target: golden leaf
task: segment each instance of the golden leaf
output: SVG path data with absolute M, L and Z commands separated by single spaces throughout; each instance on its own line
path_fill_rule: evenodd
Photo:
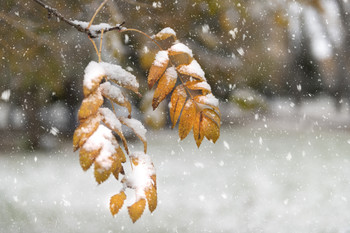
M 119 192 L 121 193 L 115 195 L 111 197 L 110 202 L 110 210 L 113 216 L 117 214 L 122 207 L 126 198 L 124 191 Z
M 133 131 L 139 139 L 143 142 L 144 146 L 144 151 L 146 154 L 147 150 L 147 142 L 146 137 L 145 135 L 147 131 L 141 122 L 135 119 L 131 119 L 123 117 L 119 118 L 119 119 L 122 124 L 127 126 L 133 130 Z
M 157 205 L 157 191 L 155 187 L 154 186 L 150 186 L 146 188 L 145 193 L 148 204 L 148 205 L 150 212 L 152 212 L 156 209 Z
M 171 97 L 169 112 L 170 112 L 170 117 L 172 124 L 172 128 L 174 128 L 177 122 L 181 112 L 183 108 L 186 101 L 187 95 L 183 85 L 180 85 L 176 87 Z
M 91 151 L 88 151 L 83 148 L 82 148 L 79 153 L 80 157 L 79 155 L 80 164 L 83 170 L 85 171 L 89 169 L 95 160 L 98 155 L 99 155 L 100 151 L 100 149 Z
M 156 189 L 157 189 L 156 176 L 155 174 L 151 176 L 152 182 L 153 180 L 153 185 L 155 188 Z
M 164 73 L 168 66 L 169 62 L 169 58 L 166 58 L 164 54 L 166 53 L 167 55 L 167 51 L 159 51 L 156 55 L 155 60 L 152 65 L 149 71 L 148 78 L 148 85 L 150 90 L 154 85 Z M 163 52 L 163 56 L 162 54 Z
M 193 127 L 193 132 L 194 138 L 196 142 L 198 149 L 204 137 L 204 135 L 201 131 L 202 112 L 197 112 Z
M 98 114 L 96 115 L 91 116 L 81 123 L 74 132 L 73 139 L 73 145 L 74 151 L 75 151 L 81 147 L 83 146 L 83 145 L 86 141 L 97 129 L 100 124 L 100 117 Z
M 211 94 L 207 94 L 206 96 L 200 95 L 194 97 L 194 100 L 195 102 L 200 104 L 203 105 L 202 108 L 208 108 L 208 107 L 214 110 L 215 110 L 216 114 L 219 115 L 219 119 L 220 117 L 220 111 L 217 105 L 218 105 L 218 100 Z M 214 101 L 209 101 L 207 100 L 207 96 L 211 96 L 216 100 Z
M 111 156 L 107 158 L 106 158 L 102 161 L 98 161 L 98 159 L 95 160 L 94 167 L 94 172 L 95 180 L 96 180 L 98 184 L 100 184 L 106 180 L 107 180 L 111 173 L 116 170 L 117 164 L 116 158 L 112 156 Z M 111 163 L 107 165 L 104 164 L 107 163 Z M 110 161 L 107 161 L 108 160 Z
M 128 207 L 128 209 L 129 215 L 133 222 L 134 223 L 140 218 L 143 213 L 144 209 L 145 209 L 146 201 L 145 199 L 140 199 L 140 200 L 136 202 L 132 205 Z
M 160 79 L 157 87 L 154 93 L 152 104 L 153 110 L 154 110 L 158 107 L 159 103 L 163 101 L 166 97 L 173 89 L 176 83 L 177 79 L 177 73 L 174 67 L 169 67 Z
M 83 100 L 82 104 L 79 110 L 78 115 L 79 120 L 85 119 L 92 115 L 95 115 L 97 112 L 99 108 L 103 103 L 103 98 L 100 91 L 98 89 L 97 91 L 93 93 Z
M 201 131 L 203 131 L 204 136 L 209 140 L 213 141 L 215 143 L 219 137 L 220 135 L 220 122 L 219 123 L 216 121 L 220 121 L 220 119 L 218 119 L 218 117 L 214 111 L 209 109 L 204 109 L 203 112 L 203 117 L 201 123 Z
M 188 134 L 191 130 L 193 126 L 194 121 L 196 116 L 196 109 L 195 104 L 193 100 L 189 99 L 186 103 L 184 107 L 180 118 L 179 129 L 179 136 L 182 141 Z
M 86 97 L 96 91 L 96 90 L 99 86 L 99 85 L 104 77 L 105 77 L 104 75 L 100 75 L 100 76 L 92 81 L 91 86 L 92 84 L 91 88 L 88 88 L 88 87 L 84 85 L 83 88 L 84 97 Z

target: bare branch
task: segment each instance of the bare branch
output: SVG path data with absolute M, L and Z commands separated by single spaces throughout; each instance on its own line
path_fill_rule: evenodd
M 117 30 L 119 31 L 123 29 L 122 24 L 123 26 L 124 22 L 123 23 L 112 26 L 108 24 L 103 23 L 103 24 L 89 26 L 89 23 L 87 22 L 80 21 L 76 20 L 72 20 L 68 19 L 61 14 L 58 10 L 46 4 L 40 0 L 32 0 L 37 3 L 48 11 L 49 18 L 53 16 L 57 17 L 59 20 L 63 21 L 71 26 L 72 26 L 79 31 L 84 33 L 88 35 L 91 38 L 97 38 L 102 32 L 106 33 L 110 31 Z

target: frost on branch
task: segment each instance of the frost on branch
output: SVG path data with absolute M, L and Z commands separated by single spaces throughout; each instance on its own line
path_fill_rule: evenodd
M 162 50 L 158 52 L 152 65 L 148 77 L 149 88 L 151 88 L 158 82 L 157 86 L 154 93 L 152 105 L 154 109 L 172 92 L 169 107 L 170 117 L 173 128 L 179 120 L 179 136 L 182 141 L 193 129 L 194 138 L 198 147 L 199 147 L 204 137 L 215 143 L 220 135 L 220 111 L 218 107 L 218 101 L 211 92 L 211 86 L 206 82 L 205 74 L 198 62 L 194 59 L 192 50 L 184 44 L 177 41 L 174 33 L 174 43 L 166 50 Z M 173 30 L 169 28 L 165 28 L 158 33 L 154 38 L 159 40 L 163 40 L 169 38 Z
M 155 170 L 149 156 L 145 154 L 147 150 L 146 130 L 142 123 L 135 119 L 131 119 L 131 104 L 123 92 L 122 87 L 138 93 L 139 85 L 135 76 L 125 70 L 120 66 L 103 62 L 99 63 L 92 61 L 86 66 L 83 83 L 84 98 L 78 113 L 80 123 L 74 133 L 73 140 L 74 151 L 80 149 L 79 155 L 81 167 L 85 172 L 94 164 L 94 175 L 97 183 L 100 184 L 107 180 L 112 174 L 115 178 L 123 183 L 123 189 L 120 193 L 113 196 L 110 201 L 110 210 L 113 215 L 117 214 L 122 207 L 125 199 L 127 198 L 124 189 L 129 188 L 135 190 L 137 199 L 133 205 L 128 207 L 130 217 L 134 223 L 142 214 L 147 201 L 150 211 L 153 212 L 157 205 L 156 180 Z M 130 155 L 127 141 L 123 134 L 122 125 L 131 128 L 144 144 L 144 152 L 135 152 Z M 110 109 L 102 106 L 106 99 L 107 100 L 122 107 L 128 108 L 130 118 L 120 117 Z M 126 174 L 123 165 L 127 160 L 123 149 L 119 146 L 118 139 L 122 141 L 125 152 L 129 155 L 129 159 L 132 164 L 132 169 L 130 174 Z M 125 177 L 120 179 L 120 174 Z

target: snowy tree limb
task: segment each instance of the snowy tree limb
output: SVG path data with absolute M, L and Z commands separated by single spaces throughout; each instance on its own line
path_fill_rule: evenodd
M 91 25 L 89 28 L 87 23 L 75 20 L 72 20 L 68 19 L 61 14 L 58 10 L 46 4 L 40 0 L 32 0 L 37 3 L 48 11 L 48 17 L 50 18 L 53 16 L 57 17 L 60 20 L 66 23 L 71 26 L 72 26 L 79 31 L 84 33 L 88 35 L 91 38 L 97 38 L 102 32 L 103 30 L 103 33 L 108 33 L 106 32 L 117 30 L 119 31 L 123 29 L 122 24 L 123 26 L 124 22 L 123 23 L 112 26 L 108 24 Z

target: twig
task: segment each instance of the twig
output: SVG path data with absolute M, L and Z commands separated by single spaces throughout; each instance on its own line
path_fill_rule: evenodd
M 109 0 L 103 0 L 105 1 L 101 3 L 101 4 L 95 12 L 89 23 L 89 26 L 88 24 L 87 29 L 89 29 L 93 22 L 95 18 L 98 13 L 107 2 Z
M 58 10 L 46 4 L 40 0 L 32 0 L 37 3 L 48 11 L 49 17 L 55 16 L 62 21 L 63 21 L 69 25 L 72 26 L 79 31 L 84 33 L 88 35 L 91 38 L 97 38 L 102 32 L 102 30 L 106 33 L 110 31 L 118 30 L 119 31 L 123 29 L 122 25 L 126 22 L 124 22 L 115 26 L 106 25 L 106 28 L 102 28 L 98 25 L 86 25 L 90 27 L 85 27 L 78 23 L 83 23 L 81 22 L 68 19 L 61 14 Z M 99 28 L 94 30 L 93 29 L 93 28 Z

